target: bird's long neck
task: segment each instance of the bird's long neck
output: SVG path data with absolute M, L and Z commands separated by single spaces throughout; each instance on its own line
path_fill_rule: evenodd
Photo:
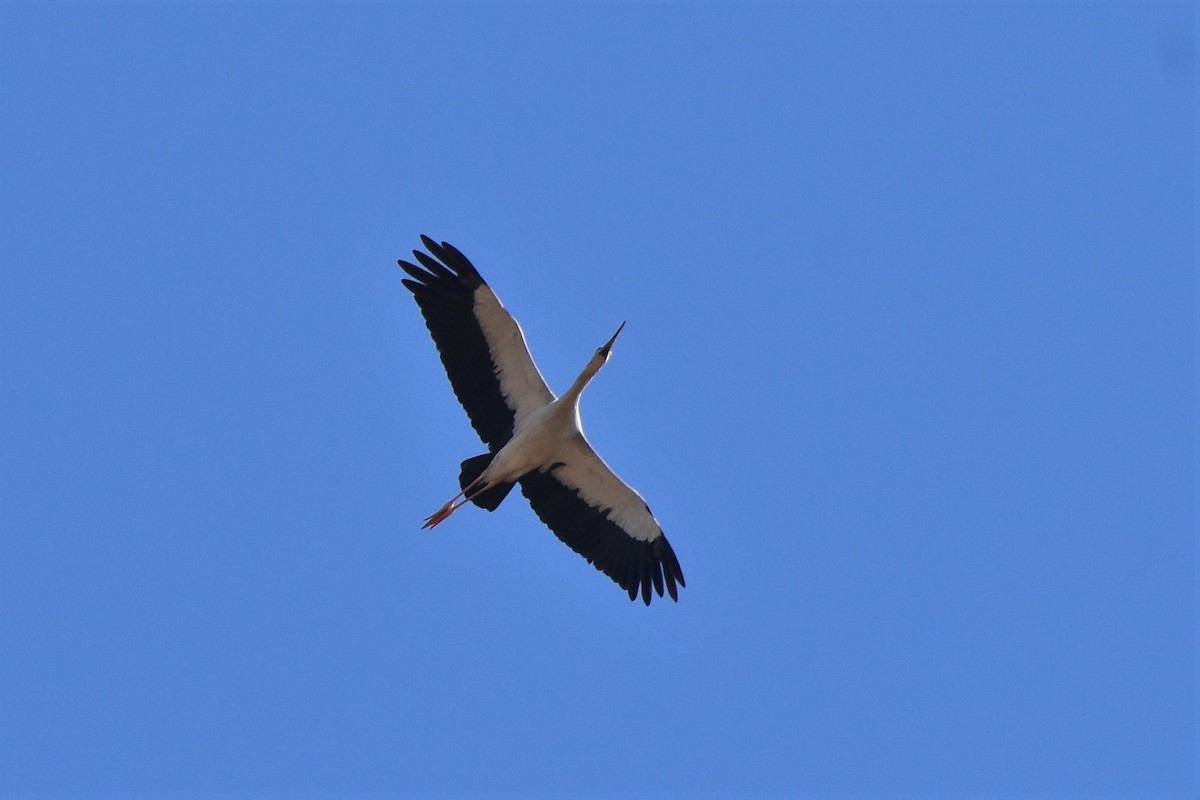
M 572 384 L 560 399 L 564 400 L 578 408 L 579 399 L 584 389 L 604 364 L 604 359 L 598 356 L 592 358 Z

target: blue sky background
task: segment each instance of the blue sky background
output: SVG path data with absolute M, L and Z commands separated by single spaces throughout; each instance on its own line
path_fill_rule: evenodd
M 1017 793 L 1192 797 L 1196 776 L 1196 6 L 1189 3 L 986 4 L 3 4 L 0 30 L 0 791 L 14 793 L 595 793 L 659 795 Z M 679 603 L 635 604 L 543 528 L 519 496 L 491 515 L 471 508 L 430 534 L 417 528 L 455 489 L 459 460 L 483 450 L 456 403 L 396 262 L 425 232 L 468 254 L 523 324 L 543 373 L 560 391 L 623 319 L 629 324 L 582 408 L 592 443 L 653 505 L 689 580 Z

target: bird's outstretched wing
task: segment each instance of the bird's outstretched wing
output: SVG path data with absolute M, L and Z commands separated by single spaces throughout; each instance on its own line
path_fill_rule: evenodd
M 414 279 L 401 281 L 413 293 L 435 343 L 455 393 L 479 436 L 495 453 L 512 437 L 515 426 L 524 418 L 556 399 L 532 359 L 519 325 L 506 310 L 469 260 L 447 242 L 439 244 L 423 234 L 420 238 L 431 255 L 416 250 L 412 251 L 420 266 L 401 260 L 397 263 Z
M 620 479 L 596 453 L 582 436 L 575 436 L 549 469 L 530 472 L 520 479 L 521 489 L 539 518 L 566 544 L 627 591 L 632 601 L 639 593 L 647 606 L 651 600 L 651 586 L 662 597 L 665 588 L 672 600 L 677 600 L 677 586 L 685 586 L 684 577 L 675 554 L 643 498 Z

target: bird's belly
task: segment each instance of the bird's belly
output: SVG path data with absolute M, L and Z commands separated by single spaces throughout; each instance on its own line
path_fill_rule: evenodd
M 558 431 L 548 426 L 536 426 L 515 436 L 498 452 L 487 471 L 489 479 L 510 482 L 514 481 L 532 470 L 553 464 L 556 456 L 562 449 L 564 438 Z

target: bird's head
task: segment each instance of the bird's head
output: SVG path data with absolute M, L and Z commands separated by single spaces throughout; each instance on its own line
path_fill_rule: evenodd
M 601 363 L 606 362 L 610 355 L 613 345 L 623 328 L 626 322 L 622 322 L 612 337 L 596 351 L 596 357 L 600 359 Z
M 572 386 L 564 397 L 572 395 L 577 398 L 583 389 L 605 364 L 609 358 L 613 345 L 624 326 L 624 321 L 614 335 L 603 345 L 597 349 Z

